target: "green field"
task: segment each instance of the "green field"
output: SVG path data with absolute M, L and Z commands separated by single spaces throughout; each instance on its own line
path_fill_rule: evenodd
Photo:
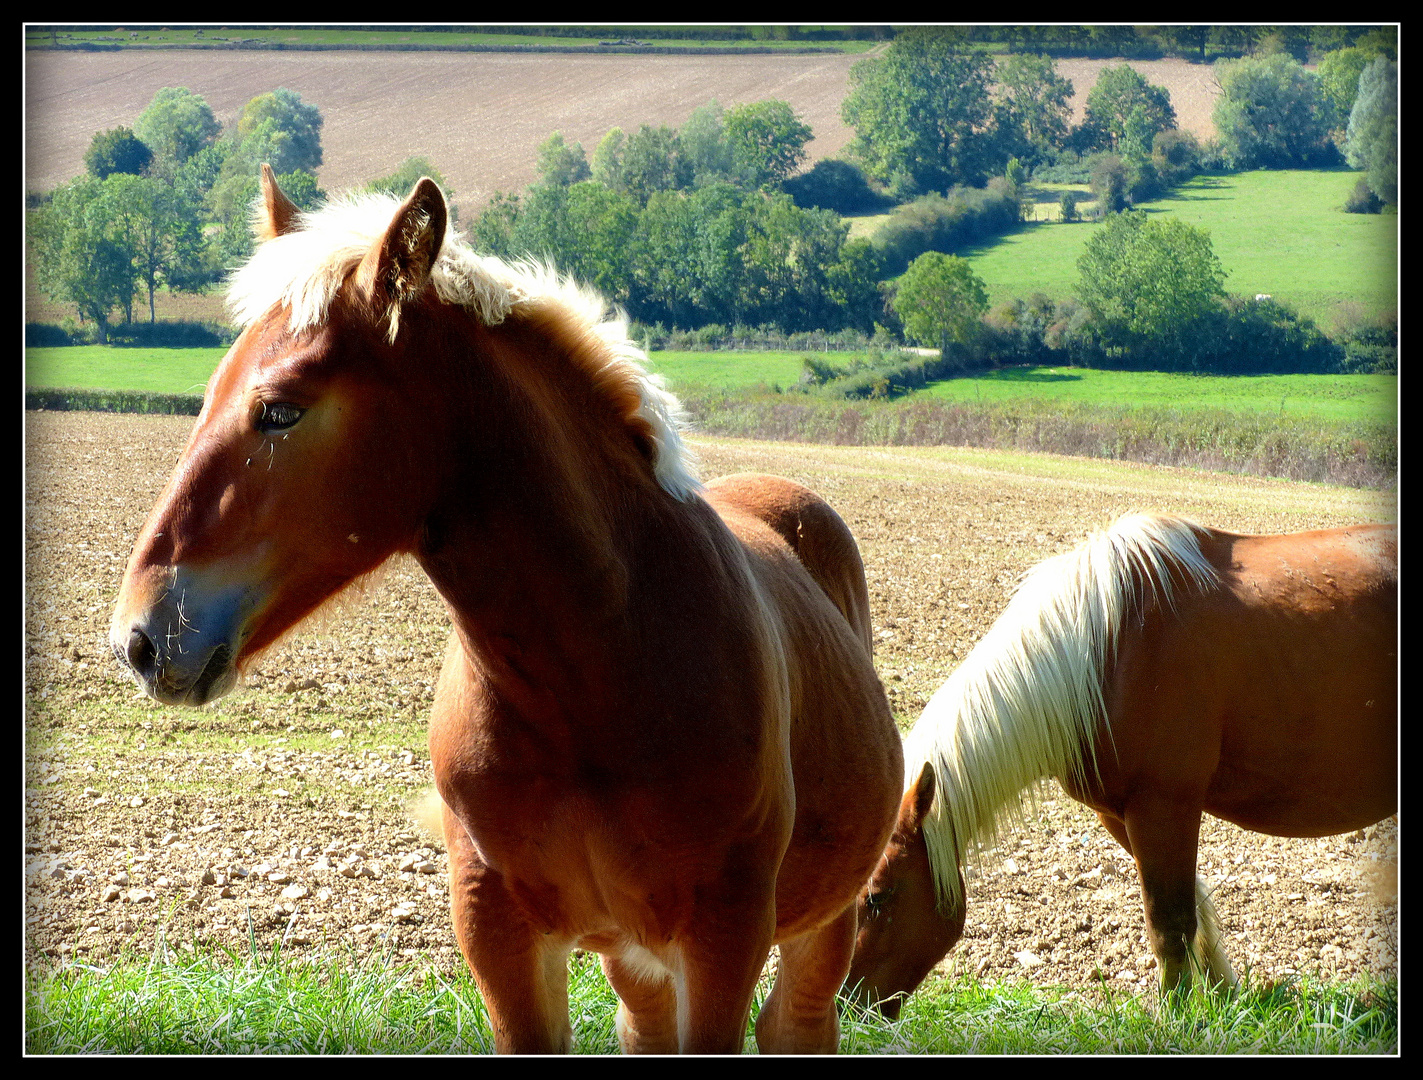
M 1397 376 L 1378 375 L 1314 375 L 1208 376 L 1154 372 L 1127 372 L 1063 367 L 1009 368 L 935 383 L 920 394 L 938 400 L 976 402 L 1003 401 L 1027 398 L 1098 405 L 1186 409 L 1207 408 L 1275 414 L 1303 414 L 1329 421 L 1397 421 Z
M 51 348 L 28 348 L 25 354 L 25 380 L 27 388 L 68 387 L 90 389 L 147 391 L 157 393 L 202 393 L 209 377 L 226 350 L 222 348 L 133 348 L 95 345 Z
M 1223 176 L 1199 176 L 1160 199 L 1141 205 L 1149 213 L 1171 213 L 1210 231 L 1213 247 L 1227 273 L 1226 290 L 1241 295 L 1269 294 L 1330 328 L 1344 307 L 1351 305 L 1376 314 L 1397 308 L 1397 215 L 1345 214 L 1341 207 L 1360 174 L 1343 169 L 1254 171 Z M 1075 294 L 1078 279 L 1076 261 L 1096 225 L 1090 224 L 1033 223 L 995 242 L 962 251 L 986 284 L 993 305 L 1040 291 L 1059 301 Z
M 1005 369 L 936 382 L 918 394 L 937 400 L 980 403 L 1027 399 L 1089 405 L 1217 409 L 1253 413 L 1303 415 L 1334 422 L 1397 422 L 1397 377 L 1381 375 L 1306 375 L 1216 376 L 1038 367 Z M 31 348 L 26 353 L 26 386 L 32 388 L 66 387 L 163 393 L 201 393 L 213 368 L 223 355 L 223 349 L 154 349 L 101 346 L 76 346 L 60 348 Z M 649 367 L 665 377 L 673 391 L 738 390 L 792 386 L 801 376 L 804 352 L 668 351 L 652 353 Z M 856 354 L 835 352 L 819 355 L 840 366 L 849 363 Z

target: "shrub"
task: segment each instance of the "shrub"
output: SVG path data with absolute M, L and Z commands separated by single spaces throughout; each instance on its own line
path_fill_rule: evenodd
M 1360 177 L 1346 200 L 1344 207 L 1345 212 L 1359 214 L 1377 214 L 1382 212 L 1385 204 L 1374 192 L 1370 186 L 1366 177 Z
M 1080 216 L 1077 206 L 1079 199 L 1079 192 L 1069 190 L 1063 192 L 1060 197 L 1059 202 L 1061 221 L 1065 223 L 1071 223 L 1079 220 Z
M 791 196 L 796 205 L 804 209 L 823 208 L 842 214 L 864 213 L 882 209 L 888 204 L 888 200 L 873 190 L 862 171 L 853 164 L 833 159 L 821 159 L 809 171 L 786 180 L 781 184 L 782 189 Z

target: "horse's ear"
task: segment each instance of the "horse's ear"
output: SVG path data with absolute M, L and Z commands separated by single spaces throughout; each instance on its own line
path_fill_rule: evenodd
M 260 181 L 262 206 L 257 225 L 258 239 L 264 242 L 291 231 L 295 226 L 298 209 L 278 186 L 274 173 L 269 164 L 263 162 Z
M 435 182 L 427 177 L 419 181 L 409 197 L 396 213 L 382 238 L 367 254 L 356 272 L 355 283 L 360 292 L 376 311 L 390 317 L 393 340 L 399 305 L 418 296 L 426 286 L 444 240 L 448 217 L 444 196 Z
M 908 826 L 915 830 L 919 830 L 932 805 L 936 784 L 936 777 L 931 763 L 927 761 L 923 765 L 919 775 L 910 791 L 906 794 L 901 812 L 901 826 Z

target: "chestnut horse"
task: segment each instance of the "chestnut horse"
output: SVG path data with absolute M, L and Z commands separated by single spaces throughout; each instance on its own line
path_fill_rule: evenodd
M 454 930 L 486 1004 L 499 1051 L 568 1051 L 567 957 L 574 948 L 596 951 L 619 998 L 618 1031 L 625 1051 L 737 1052 L 743 1044 L 754 990 L 773 943 L 781 949 L 777 980 L 756 1022 L 757 1044 L 769 1051 L 835 1051 L 839 1034 L 835 998 L 852 958 L 857 896 L 885 848 L 903 775 L 900 743 L 871 661 L 867 590 L 857 546 L 843 522 L 819 497 L 786 479 L 740 476 L 702 488 L 680 434 L 680 409 L 597 298 L 542 270 L 480 257 L 448 235 L 446 201 L 434 182 L 423 178 L 406 201 L 366 196 L 300 216 L 264 168 L 257 252 L 233 278 L 229 300 L 245 329 L 214 373 L 188 446 L 136 543 L 117 603 L 110 644 L 148 692 L 165 703 L 199 705 L 230 689 L 251 660 L 327 600 L 398 553 L 413 553 L 445 600 L 453 626 L 434 702 L 429 744 L 448 846 Z
M 1397 807 L 1397 533 L 1393 526 L 1373 525 L 1272 536 L 1240 535 L 1165 516 L 1135 515 L 1122 518 L 1076 550 L 1041 563 L 1026 576 L 1004 613 L 929 703 L 905 742 L 906 788 L 891 843 L 861 899 L 857 945 L 847 985 L 891 1016 L 961 936 L 966 912 L 961 862 L 992 841 L 1002 816 L 1022 812 L 1021 793 L 1048 776 L 1090 808 L 1137 863 L 1150 945 L 1159 961 L 1163 991 L 1189 986 L 1194 968 L 1214 984 L 1235 982 L 1204 883 L 1196 875 L 1198 832 L 1203 811 L 1269 836 L 1316 837 L 1354 830 L 1388 817 Z

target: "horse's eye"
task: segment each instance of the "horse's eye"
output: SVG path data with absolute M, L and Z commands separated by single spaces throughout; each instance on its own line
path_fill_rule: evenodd
M 262 413 L 257 422 L 257 429 L 263 433 L 286 430 L 294 426 L 304 413 L 306 409 L 287 403 L 264 403 Z

